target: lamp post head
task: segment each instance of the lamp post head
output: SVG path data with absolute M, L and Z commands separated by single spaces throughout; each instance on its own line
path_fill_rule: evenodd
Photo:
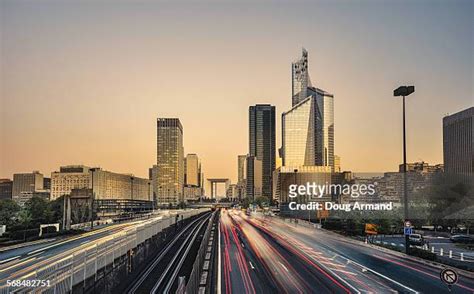
M 395 89 L 393 93 L 395 97 L 400 96 L 407 96 L 411 94 L 415 91 L 415 87 L 413 86 L 401 86 L 396 89 Z

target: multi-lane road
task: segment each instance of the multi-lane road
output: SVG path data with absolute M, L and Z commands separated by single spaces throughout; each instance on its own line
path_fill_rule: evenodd
M 220 214 L 217 259 L 217 291 L 223 293 L 391 293 L 449 293 L 448 288 L 440 279 L 441 265 L 423 261 L 395 252 L 343 237 L 327 231 L 289 222 L 279 218 L 253 214 L 249 216 L 238 210 L 223 210 Z M 126 223 L 112 225 L 73 237 L 30 244 L 26 246 L 0 252 L 0 285 L 5 284 L 7 280 L 19 280 L 27 278 L 30 274 L 96 242 L 112 238 L 129 230 L 133 230 L 147 220 L 140 220 Z M 179 276 L 185 256 L 194 240 L 202 233 L 202 229 L 210 214 L 204 214 L 175 235 L 176 242 L 172 242 L 167 245 L 177 250 L 163 250 L 156 258 L 156 266 L 151 269 L 148 275 L 142 274 L 137 276 L 143 281 L 136 281 L 137 287 L 129 292 L 160 292 L 167 288 L 176 288 L 176 283 L 157 283 L 161 280 L 168 281 Z M 474 274 L 459 271 L 459 281 L 452 286 L 451 293 L 474 293 Z M 165 266 L 167 259 L 172 266 Z
M 371 247 L 356 241 L 348 239 L 326 231 L 296 225 L 277 218 L 253 214 L 249 216 L 237 210 L 223 210 L 221 214 L 220 231 L 220 271 L 218 276 L 220 291 L 226 293 L 259 293 L 267 291 L 293 293 L 388 293 L 392 292 L 411 293 L 449 293 L 448 287 L 440 280 L 441 268 L 397 253 Z M 468 274 L 459 276 L 459 281 L 451 289 L 451 293 L 474 293 L 474 276 Z
M 111 225 L 79 235 L 67 238 L 57 240 L 53 239 L 40 243 L 35 243 L 34 244 L 0 252 L 0 286 L 5 285 L 7 280 L 22 280 L 30 274 L 67 256 L 76 251 L 88 246 L 97 241 L 112 238 L 115 234 L 122 233 L 147 220 L 141 220 Z

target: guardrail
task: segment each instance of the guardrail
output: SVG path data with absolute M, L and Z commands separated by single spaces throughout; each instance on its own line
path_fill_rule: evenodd
M 116 259 L 125 255 L 131 250 L 175 223 L 176 219 L 175 215 L 171 214 L 169 216 L 159 219 L 152 219 L 136 226 L 135 228 L 114 234 L 107 239 L 103 238 L 96 241 L 92 241 L 90 246 L 72 253 L 66 256 L 61 259 L 19 278 L 14 278 L 17 280 L 36 280 L 49 281 L 49 285 L 42 287 L 33 288 L 35 293 L 63 293 L 72 292 L 73 286 L 84 282 L 93 276 L 97 277 L 97 272 L 109 265 L 113 265 Z M 197 209 L 188 211 L 179 212 L 180 216 L 179 220 L 183 220 L 209 210 L 210 209 Z M 3 284 L 0 288 L 0 293 L 11 293 L 16 292 L 31 291 L 32 288 L 9 287 Z
M 188 294 L 201 293 L 199 290 L 200 284 L 205 283 L 206 285 L 209 274 L 210 271 L 204 272 L 204 270 L 208 270 L 210 266 L 210 258 L 211 252 L 208 250 L 212 250 L 211 236 L 214 234 L 212 230 L 215 225 L 215 219 L 218 212 L 214 212 L 214 215 L 210 219 L 205 232 L 198 251 L 197 256 L 193 264 L 193 268 L 189 278 L 187 282 L 185 291 L 176 293 L 184 293 Z M 203 273 L 205 275 L 205 279 L 203 282 Z M 205 264 L 207 261 L 207 267 Z

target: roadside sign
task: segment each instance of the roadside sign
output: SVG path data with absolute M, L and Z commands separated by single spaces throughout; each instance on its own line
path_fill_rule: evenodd
M 411 235 L 412 233 L 412 228 L 410 227 L 405 227 L 404 230 L 404 235 Z
M 450 269 L 445 269 L 441 272 L 440 276 L 441 280 L 449 286 L 453 285 L 453 284 L 457 283 L 458 279 L 458 275 L 457 274 L 454 270 Z
M 365 233 L 371 235 L 377 235 L 378 231 L 377 230 L 377 225 L 375 224 L 370 223 L 366 223 L 365 226 Z

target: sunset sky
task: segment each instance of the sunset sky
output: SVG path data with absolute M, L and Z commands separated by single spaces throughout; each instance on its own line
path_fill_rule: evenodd
M 335 95 L 335 153 L 341 156 L 343 170 L 374 172 L 396 170 L 401 158 L 401 100 L 391 96 L 393 89 L 402 84 L 415 84 L 416 92 L 407 99 L 408 160 L 442 164 L 442 117 L 474 105 L 474 1 L 250 1 L 241 3 L 224 1 L 9 1 L 0 0 L 0 132 L 0 177 L 12 178 L 13 173 L 37 170 L 48 176 L 61 165 L 82 164 L 147 177 L 149 167 L 156 162 L 156 117 L 179 117 L 183 125 L 185 153 L 198 153 L 206 177 L 230 177 L 234 183 L 237 175 L 237 155 L 248 153 L 248 106 L 260 103 L 271 103 L 277 107 L 277 147 L 281 146 L 281 114 L 291 107 L 291 62 L 300 56 L 302 46 L 309 51 L 309 71 L 313 84 Z

